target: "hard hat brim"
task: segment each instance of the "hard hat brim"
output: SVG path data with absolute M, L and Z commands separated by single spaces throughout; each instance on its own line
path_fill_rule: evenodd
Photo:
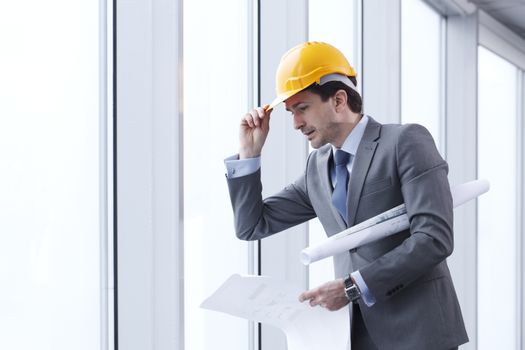
M 289 98 L 303 90 L 304 90 L 304 88 L 300 88 L 292 91 L 288 91 L 285 93 L 278 95 L 270 104 L 268 108 L 268 109 L 272 109 Z

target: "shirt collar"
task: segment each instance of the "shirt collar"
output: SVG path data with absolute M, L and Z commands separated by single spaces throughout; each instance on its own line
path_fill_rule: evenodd
M 363 116 L 359 122 L 352 130 L 345 140 L 341 148 L 340 149 L 346 152 L 352 154 L 350 155 L 355 156 L 358 147 L 362 138 L 367 125 L 369 119 L 367 115 L 363 115 Z M 332 150 L 334 154 L 338 148 L 332 145 Z

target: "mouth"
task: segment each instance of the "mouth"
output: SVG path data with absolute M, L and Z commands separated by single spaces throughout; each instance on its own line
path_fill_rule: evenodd
M 310 140 L 312 136 L 312 134 L 316 131 L 314 130 L 310 130 L 302 133 Z

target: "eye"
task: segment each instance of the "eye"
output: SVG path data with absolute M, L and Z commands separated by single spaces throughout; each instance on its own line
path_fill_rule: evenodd
M 303 105 L 303 106 L 298 107 L 298 111 L 302 112 L 306 111 L 308 107 L 307 105 Z

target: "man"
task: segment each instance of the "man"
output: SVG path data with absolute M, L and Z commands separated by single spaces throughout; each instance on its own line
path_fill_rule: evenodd
M 468 340 L 446 259 L 453 252 L 453 229 L 452 200 L 447 178 L 448 166 L 439 154 L 429 132 L 420 125 L 382 125 L 370 117 L 361 114 L 361 99 L 356 88 L 355 72 L 340 51 L 325 43 L 309 42 L 294 47 L 282 57 L 277 74 L 277 98 L 269 108 L 255 108 L 241 119 L 239 155 L 226 160 L 228 184 L 234 213 L 237 237 L 247 240 L 258 240 L 318 216 L 328 237 L 405 202 L 411 227 L 407 230 L 334 257 L 336 279 L 300 295 L 299 299 L 334 311 L 351 303 L 351 341 L 353 350 L 367 349 L 440 350 L 454 349 Z M 303 133 L 315 150 L 309 156 L 304 174 L 280 192 L 263 200 L 261 196 L 260 155 L 269 130 L 271 108 L 283 101 L 293 116 L 295 128 Z

